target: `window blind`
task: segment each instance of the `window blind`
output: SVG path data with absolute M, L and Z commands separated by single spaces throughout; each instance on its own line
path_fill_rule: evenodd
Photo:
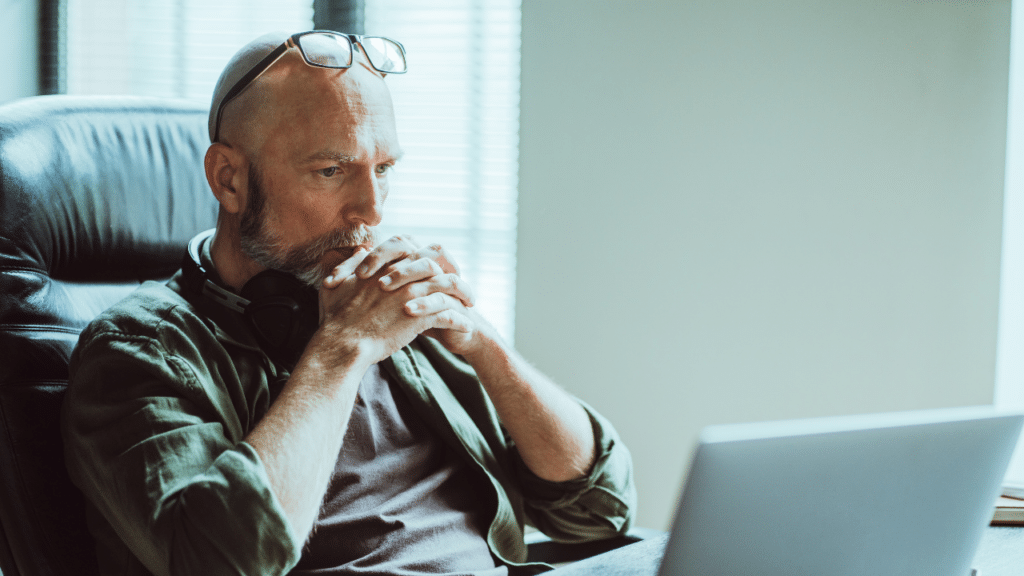
M 67 0 L 67 92 L 71 94 L 127 94 L 185 98 L 209 103 L 215 83 L 224 65 L 237 49 L 261 34 L 276 30 L 304 30 L 312 27 L 312 3 L 308 0 L 220 0 L 213 2 L 198 0 L 151 0 L 144 2 L 129 0 Z
M 520 50 L 520 0 L 434 0 L 428 4 L 411 0 L 367 0 L 365 8 L 365 33 L 391 37 L 403 43 L 407 51 L 409 73 L 387 77 L 395 105 L 400 142 L 405 154 L 392 177 L 383 230 L 409 233 L 422 242 L 437 242 L 449 249 L 478 295 L 477 308 L 510 343 L 514 332 L 516 218 L 517 204 Z
M 439 242 L 449 249 L 477 294 L 478 308 L 511 343 L 514 327 L 516 212 L 517 185 L 520 5 L 518 0 L 438 0 L 426 3 L 409 0 L 366 0 L 364 10 L 366 34 L 391 36 L 406 45 L 410 73 L 386 78 L 395 102 L 399 136 L 405 155 L 393 175 L 381 233 L 409 233 L 423 243 Z M 151 0 L 144 3 L 131 0 L 67 0 L 66 89 L 70 94 L 133 94 L 183 98 L 208 103 L 222 67 L 237 49 L 258 35 L 274 30 L 300 31 L 313 28 L 312 0 Z

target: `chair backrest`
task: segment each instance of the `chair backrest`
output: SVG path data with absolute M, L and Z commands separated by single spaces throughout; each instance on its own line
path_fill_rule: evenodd
M 216 204 L 203 174 L 203 157 L 208 144 L 206 107 L 178 101 L 145 98 L 44 96 L 0 106 L 0 569 L 4 576 L 81 575 L 96 574 L 94 545 L 86 530 L 82 497 L 69 481 L 65 470 L 59 428 L 60 405 L 68 380 L 68 359 L 80 332 L 91 319 L 146 280 L 167 278 L 179 267 L 188 239 L 216 223 Z

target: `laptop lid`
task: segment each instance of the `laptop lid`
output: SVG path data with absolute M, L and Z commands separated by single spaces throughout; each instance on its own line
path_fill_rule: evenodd
M 1002 479 L 1021 430 L 1024 415 L 998 413 L 990 406 L 717 426 L 706 427 L 699 438 L 659 576 L 803 576 L 874 576 L 885 574 L 932 576 L 966 576 L 975 551 L 992 514 Z

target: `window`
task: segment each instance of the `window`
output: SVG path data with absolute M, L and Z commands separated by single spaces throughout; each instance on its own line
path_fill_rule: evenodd
M 477 1 L 453 0 L 425 3 L 412 0 L 376 0 L 365 4 L 365 32 L 392 37 L 403 43 L 408 52 L 409 74 L 388 78 L 395 104 L 399 136 L 405 155 L 394 174 L 383 231 L 406 231 L 422 241 L 439 242 L 450 250 L 478 295 L 479 309 L 511 343 L 514 329 L 515 261 L 518 160 L 520 4 L 518 0 Z
M 229 0 L 214 2 L 195 0 L 155 0 L 144 2 L 128 0 L 67 0 L 67 56 L 66 85 L 68 94 L 125 94 L 185 98 L 209 104 L 218 77 L 228 59 L 242 46 L 260 34 L 279 29 L 304 30 L 312 27 L 312 4 L 307 0 Z
M 409 233 L 424 243 L 441 242 L 453 255 L 477 294 L 478 308 L 511 343 L 514 327 L 516 212 L 517 208 L 520 0 L 413 2 L 409 0 L 368 0 L 363 8 L 366 34 L 391 36 L 406 45 L 411 72 L 387 77 L 395 102 L 399 136 L 406 155 L 393 175 L 382 234 Z M 274 30 L 300 31 L 313 28 L 313 3 L 309 0 L 227 0 L 212 2 L 193 0 L 157 0 L 141 3 L 130 0 L 66 0 L 66 67 L 60 81 L 69 94 L 128 94 L 185 98 L 207 104 L 222 67 L 237 49 L 263 32 Z

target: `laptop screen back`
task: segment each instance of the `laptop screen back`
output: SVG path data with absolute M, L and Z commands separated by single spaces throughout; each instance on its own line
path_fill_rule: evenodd
M 992 408 L 951 409 L 709 427 L 704 430 L 695 453 L 660 572 L 661 576 L 696 575 L 872 576 L 882 574 L 958 576 L 969 574 L 974 551 L 991 516 L 1003 475 L 1019 435 L 1024 415 L 997 414 Z

